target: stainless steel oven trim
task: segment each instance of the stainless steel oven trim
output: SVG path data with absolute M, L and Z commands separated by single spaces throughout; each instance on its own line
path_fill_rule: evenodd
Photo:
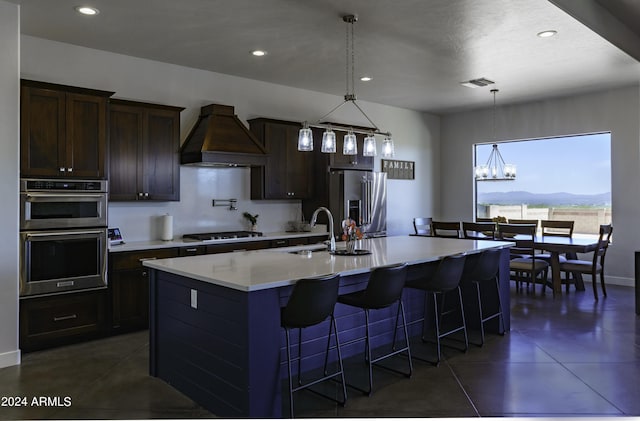
M 107 258 L 108 254 L 107 239 L 107 228 L 94 228 L 85 230 L 45 231 L 26 231 L 20 233 L 20 296 L 42 295 L 88 289 L 103 288 L 107 286 Z M 98 238 L 98 247 L 100 251 L 99 274 L 85 277 L 64 278 L 47 280 L 41 281 L 29 282 L 29 269 L 30 249 L 29 242 L 31 238 L 41 239 L 49 237 L 52 238 L 79 238 Z
M 103 227 L 107 226 L 107 193 L 99 193 L 95 194 L 87 193 L 76 193 L 62 192 L 57 194 L 51 193 L 24 192 L 20 194 L 20 230 L 30 230 L 60 228 L 91 227 Z M 35 202 L 47 203 L 58 202 L 68 203 L 75 202 L 89 203 L 94 202 L 97 206 L 97 217 L 85 218 L 56 218 L 35 220 L 31 219 L 31 204 Z

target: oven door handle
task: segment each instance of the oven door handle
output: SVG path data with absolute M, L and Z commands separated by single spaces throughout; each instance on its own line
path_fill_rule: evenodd
M 74 199 L 79 198 L 83 199 L 88 198 L 100 198 L 104 197 L 104 194 L 57 194 L 35 193 L 28 193 L 25 198 L 35 198 L 33 199 L 42 198 L 49 198 L 66 199 L 64 200 L 70 199 Z
M 103 234 L 105 231 L 97 230 L 86 230 L 84 231 L 64 231 L 58 232 L 36 233 L 28 233 L 24 235 L 28 238 L 31 237 L 41 237 L 62 236 L 75 235 L 98 234 Z

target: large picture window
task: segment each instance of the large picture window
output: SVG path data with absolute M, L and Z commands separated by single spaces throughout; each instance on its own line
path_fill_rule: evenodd
M 528 219 L 575 220 L 574 234 L 597 234 L 600 224 L 610 223 L 612 215 L 611 200 L 611 133 L 596 133 L 583 135 L 503 142 L 499 143 L 499 148 L 505 162 L 516 165 L 516 179 L 508 181 L 476 181 L 475 198 L 476 218 L 495 218 L 499 216 L 509 219 Z M 492 144 L 474 144 L 476 165 L 480 165 L 485 163 L 492 149 Z

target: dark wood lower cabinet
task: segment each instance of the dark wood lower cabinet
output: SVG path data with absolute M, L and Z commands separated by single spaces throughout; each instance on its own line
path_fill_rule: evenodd
M 109 253 L 108 289 L 83 291 L 40 297 L 24 298 L 20 299 L 20 348 L 24 353 L 137 330 L 147 329 L 149 325 L 149 279 L 148 270 L 143 264 L 144 260 L 251 250 L 300 245 L 313 244 L 326 240 L 326 234 L 317 234 L 302 237 L 217 244 L 200 244 L 191 246 L 123 252 Z
M 177 248 L 148 250 L 117 253 L 111 253 L 109 261 L 109 294 L 111 322 L 111 333 L 121 333 L 148 328 L 149 285 L 147 268 L 142 265 L 145 260 L 152 259 L 176 257 L 180 254 Z
M 23 352 L 27 352 L 81 341 L 96 338 L 104 335 L 107 327 L 106 318 L 106 305 L 107 289 L 55 295 L 43 297 L 24 298 L 20 300 L 20 347 Z

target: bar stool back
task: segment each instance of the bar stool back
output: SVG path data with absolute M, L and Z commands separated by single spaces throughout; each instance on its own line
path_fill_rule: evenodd
M 466 255 L 460 253 L 459 255 L 447 256 L 441 260 L 434 274 L 428 277 L 410 281 L 407 282 L 406 287 L 418 289 L 425 292 L 425 313 L 428 308 L 427 298 L 429 294 L 432 295 L 435 320 L 435 340 L 437 348 L 437 361 L 431 361 L 418 357 L 414 356 L 414 358 L 429 362 L 437 366 L 441 359 L 441 343 L 440 339 L 462 330 L 464 334 L 464 351 L 468 350 L 468 341 L 460 283 L 462 277 Z M 448 315 L 451 311 L 445 311 L 445 297 L 447 293 L 456 290 L 458 298 L 458 307 L 461 319 L 461 325 L 452 328 L 441 333 L 443 316 Z M 411 323 L 423 322 L 423 333 L 422 338 L 423 342 L 429 342 L 425 335 L 426 315 L 425 317 L 414 321 Z M 440 300 L 438 303 L 438 296 Z
M 483 346 L 485 338 L 484 324 L 488 321 L 498 317 L 500 325 L 504 329 L 504 322 L 503 318 L 498 276 L 499 272 L 499 264 L 501 251 L 498 249 L 490 249 L 482 252 L 473 259 L 468 255 L 461 281 L 461 286 L 464 287 L 473 285 L 475 290 L 475 297 L 477 301 L 481 339 L 478 345 Z M 497 306 L 493 312 L 488 312 L 488 306 L 483 306 L 482 300 L 482 296 L 488 297 L 490 293 L 495 295 Z M 503 336 L 504 330 L 498 331 Z
M 360 291 L 338 296 L 338 302 L 365 310 L 365 338 L 354 339 L 349 344 L 365 339 L 365 359 L 368 364 L 368 389 L 359 388 L 353 385 L 348 385 L 370 396 L 372 393 L 373 365 L 386 358 L 405 352 L 408 354 L 409 372 L 401 372 L 385 366 L 379 366 L 400 373 L 410 378 L 413 370 L 404 310 L 402 299 L 402 292 L 405 284 L 407 272 L 407 263 L 402 264 L 385 266 L 375 268 L 371 273 L 366 289 Z M 373 309 L 381 309 L 389 307 L 397 302 L 398 304 L 392 350 L 386 354 L 372 358 L 372 353 L 370 339 L 369 311 Z M 394 348 L 399 315 L 402 314 L 402 326 L 405 337 L 405 346 L 399 349 Z
M 294 404 L 293 393 L 309 387 L 323 381 L 333 379 L 339 375 L 342 386 L 342 401 L 336 399 L 311 389 L 308 390 L 344 405 L 347 399 L 345 379 L 336 323 L 333 313 L 335 304 L 337 300 L 340 276 L 335 273 L 330 275 L 301 279 L 297 281 L 285 307 L 281 308 L 281 325 L 285 330 L 286 342 L 290 413 L 291 417 L 294 418 Z M 321 323 L 330 317 L 329 333 L 327 337 L 327 347 L 325 353 L 324 376 L 320 378 L 303 384 L 301 379 L 302 341 L 302 329 Z M 327 374 L 328 355 L 330 349 L 332 329 L 334 334 L 339 368 L 335 373 Z M 298 336 L 298 358 L 291 358 L 291 346 L 290 331 L 295 328 L 299 329 Z M 297 386 L 293 387 L 292 363 L 296 359 L 298 363 L 297 370 Z

